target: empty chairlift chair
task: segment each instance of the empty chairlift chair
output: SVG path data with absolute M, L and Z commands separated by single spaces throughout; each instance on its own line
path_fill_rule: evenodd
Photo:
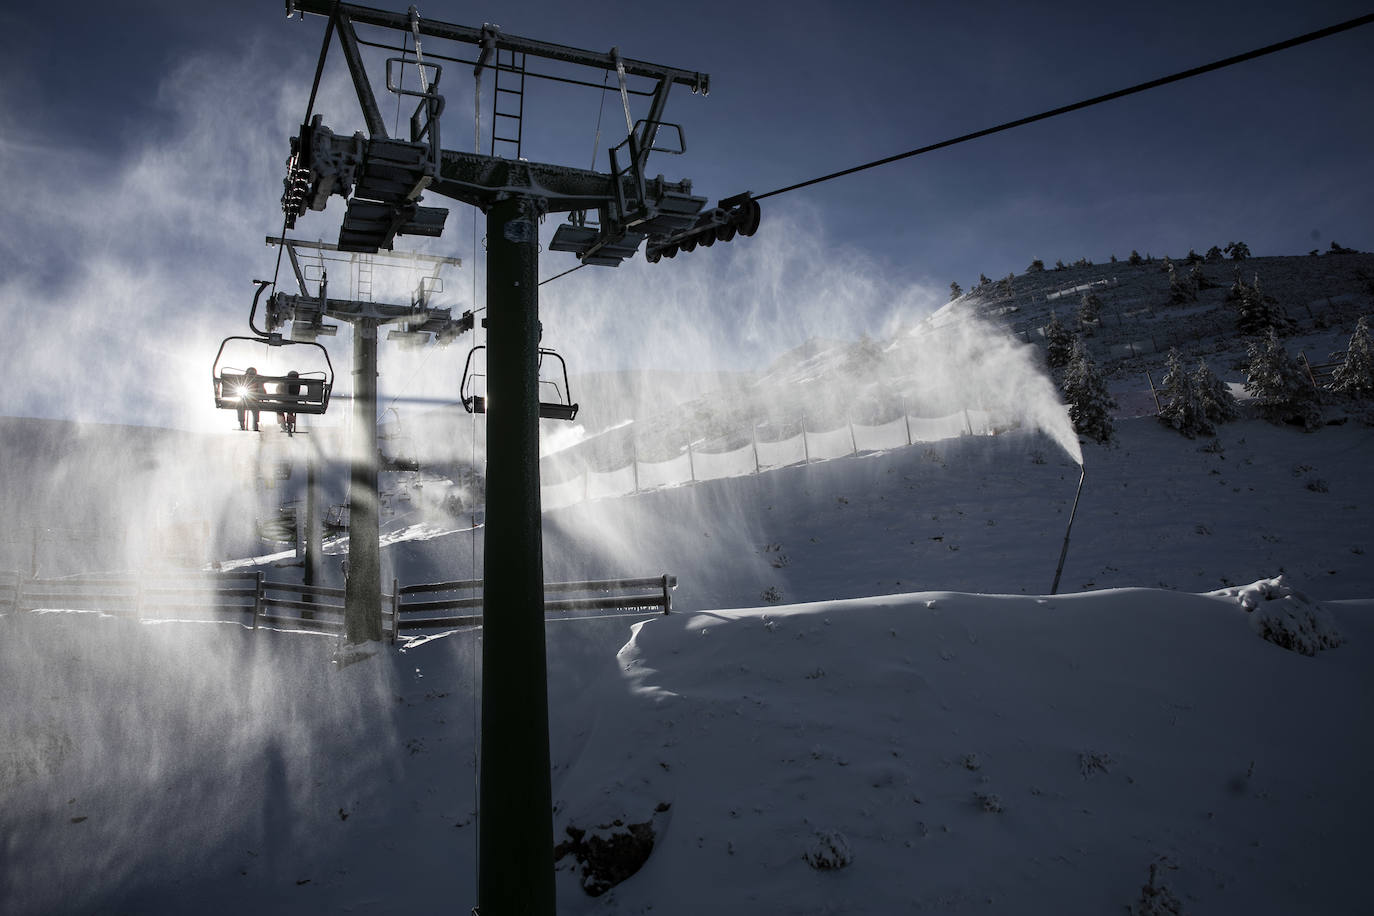
M 540 402 L 539 413 L 540 418 L 571 421 L 575 419 L 580 406 L 571 400 L 569 383 L 565 360 L 554 349 L 540 348 L 538 352 Z M 461 388 L 461 397 L 464 408 L 470 413 L 487 413 L 487 399 L 485 393 L 486 374 L 478 368 L 484 368 L 485 355 L 480 359 L 476 358 L 479 351 L 484 351 L 486 346 L 477 346 L 470 351 L 465 365 Z

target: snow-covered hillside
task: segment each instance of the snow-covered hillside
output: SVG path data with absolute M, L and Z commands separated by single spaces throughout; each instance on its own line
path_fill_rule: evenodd
M 1018 427 L 574 503 L 545 513 L 547 578 L 677 575 L 675 614 L 644 619 L 560 620 L 547 624 L 559 903 L 562 913 L 1217 913 L 1365 913 L 1363 824 L 1374 815 L 1374 587 L 1374 491 L 1367 478 L 1374 431 L 1362 407 L 1333 404 L 1314 433 L 1247 418 L 1190 441 L 1121 398 L 1163 352 L 1115 357 L 1110 318 L 1093 335 L 1123 405 L 1113 444 L 1082 444 L 1085 480 L 1058 596 L 1049 595 L 1080 468 L 1031 412 Z M 119 619 L 57 608 L 13 613 L 0 598 L 0 911 L 8 913 L 411 913 L 469 909 L 476 901 L 476 777 L 480 630 L 437 633 L 340 667 L 331 636 L 225 624 Z M 48 431 L 25 451 L 5 442 L 10 564 L 139 563 L 174 535 L 178 509 L 198 512 L 216 560 L 252 565 L 251 518 L 300 488 L 274 470 L 327 439 L 230 436 L 144 448 L 140 436 Z M 574 453 L 623 459 L 625 441 L 664 454 L 709 432 L 726 445 L 741 418 L 779 438 L 808 404 L 834 414 L 844 401 L 818 391 L 907 395 L 932 376 L 889 356 L 927 332 L 907 328 L 888 341 L 815 344 L 753 379 L 731 378 L 731 397 L 701 397 L 640 420 L 619 446 L 592 427 Z M 426 472 L 386 472 L 384 582 L 464 579 L 482 568 L 481 529 L 470 483 L 439 477 L 475 452 L 452 421 Z M 1298 324 L 1313 348 L 1341 346 L 1362 300 L 1360 255 L 1282 261 L 1351 267 L 1332 274 L 1330 327 Z M 1068 269 L 1015 279 L 1021 299 L 1003 320 L 1042 322 Z M 1231 331 L 1194 345 L 1232 383 L 1241 340 Z M 84 504 L 71 531 L 104 530 L 100 549 L 72 552 L 58 529 L 64 501 Z M 1146 266 L 1116 294 L 1155 297 L 1158 266 Z M 953 321 L 982 301 L 974 292 L 928 324 Z M 1156 303 L 1153 322 L 1171 334 L 1188 325 Z M 611 862 L 594 854 L 600 838 L 620 847 Z M 898 376 L 868 372 L 876 362 L 905 367 Z M 1014 322 L 1002 341 L 1036 337 Z

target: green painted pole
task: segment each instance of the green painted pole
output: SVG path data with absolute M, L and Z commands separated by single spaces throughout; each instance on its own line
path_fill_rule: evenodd
M 488 374 L 486 515 L 485 533 L 478 901 L 480 916 L 552 916 L 555 912 L 552 815 L 539 477 L 538 352 L 538 202 L 531 198 L 513 197 L 494 204 L 487 215 L 487 340 Z

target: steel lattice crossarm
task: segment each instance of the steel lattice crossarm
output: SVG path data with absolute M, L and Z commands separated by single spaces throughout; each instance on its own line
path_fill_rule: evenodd
M 709 89 L 709 75 L 623 57 L 616 51 L 589 51 L 508 34 L 489 24 L 474 28 L 420 18 L 414 7 L 404 14 L 330 0 L 287 0 L 287 10 L 329 17 L 321 65 L 332 34 L 336 34 L 360 103 L 369 135 L 338 136 L 314 116 L 293 140 L 283 198 L 288 227 L 307 209 L 323 210 L 332 194 L 349 199 L 337 246 L 345 251 L 372 252 L 392 247 L 396 235 L 440 235 L 448 210 L 420 205 L 420 195 L 427 191 L 483 209 L 514 196 L 536 199 L 542 211 L 570 213 L 569 221 L 559 227 L 549 247 L 574 253 L 585 263 L 614 266 L 631 256 L 646 239 L 654 255 L 696 247 L 688 238 L 702 238 L 702 245 L 734 237 L 736 227 L 751 225 L 750 215 L 724 206 L 705 211 L 706 198 L 693 194 L 690 180 L 674 182 L 645 174 L 651 152 L 680 153 L 685 150 L 681 126 L 661 120 L 670 88 L 677 84 L 704 95 Z M 438 60 L 471 64 L 479 77 L 485 69 L 501 74 L 540 77 L 596 87 L 594 83 L 526 72 L 526 56 L 595 68 L 617 77 L 629 122 L 627 76 L 653 80 L 653 91 L 633 90 L 650 98 L 648 116 L 631 125 L 625 139 L 608 151 L 608 172 L 531 162 L 519 156 L 520 116 L 493 111 L 493 116 L 513 120 L 514 137 L 498 136 L 493 119 L 493 155 L 445 150 L 439 144 L 439 118 L 445 106 L 438 89 L 442 73 Z M 362 58 L 358 24 L 405 33 L 414 38 L 414 47 L 387 61 L 387 90 L 419 98 L 406 138 L 390 138 Z M 420 51 L 423 37 L 474 45 L 477 53 L 468 61 Z M 418 69 L 422 90 L 409 90 L 393 78 L 392 64 Z M 496 141 L 515 144 L 514 157 L 495 156 Z M 752 226 L 757 226 L 757 204 L 752 209 Z
M 268 331 L 274 331 L 291 321 L 291 339 L 313 341 L 320 336 L 334 336 L 338 326 L 325 323 L 324 318 L 334 318 L 348 322 L 370 321 L 379 325 L 395 323 L 399 326 L 389 332 L 389 338 L 414 343 L 426 342 L 431 334 L 438 343 L 447 343 L 462 333 L 473 329 L 473 312 L 467 311 L 456 320 L 448 309 L 428 305 L 428 294 L 437 287 L 442 266 L 462 264 L 459 258 L 424 254 L 415 252 L 384 256 L 388 267 L 398 263 L 414 267 L 424 264 L 430 268 L 412 294 L 409 306 L 364 300 L 328 298 L 328 278 L 321 272 L 312 296 L 298 249 L 314 249 L 323 260 L 325 252 L 347 252 L 340 246 L 268 235 L 265 244 L 283 246 L 300 289 L 299 296 L 277 291 L 267 300 L 266 315 Z

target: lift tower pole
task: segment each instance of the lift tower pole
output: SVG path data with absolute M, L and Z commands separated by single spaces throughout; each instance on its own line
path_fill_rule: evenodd
M 380 540 L 378 493 L 377 396 L 377 339 L 379 322 L 372 318 L 358 318 L 353 325 L 353 421 L 350 464 L 348 573 L 345 584 L 345 641 L 353 644 L 382 640 Z
M 349 250 L 390 249 L 397 235 L 438 235 L 447 210 L 419 205 L 421 193 L 432 193 L 477 207 L 487 215 L 488 406 L 478 903 L 481 916 L 554 913 L 553 844 L 538 453 L 538 223 L 547 213 L 568 213 L 547 247 L 574 254 L 585 265 L 616 266 L 637 252 L 642 241 L 650 261 L 755 231 L 759 207 L 745 193 L 708 209 L 687 180 L 672 182 L 646 172 L 650 152 L 683 153 L 682 128 L 662 120 L 669 89 L 676 85 L 704 95 L 710 87 L 707 74 L 654 64 L 609 53 L 578 49 L 504 33 L 494 25 L 471 28 L 420 18 L 414 6 L 400 14 L 335 0 L 288 0 L 288 10 L 330 17 L 325 42 L 336 36 L 358 96 L 368 136 L 335 134 L 314 114 L 293 139 L 283 204 L 289 226 L 308 209 L 323 210 L 333 193 L 348 198 L 338 247 Z M 525 80 L 544 76 L 526 69 L 526 57 L 590 67 L 619 80 L 628 120 L 630 96 L 648 99 L 646 114 L 619 143 L 609 148 L 607 172 L 529 161 L 519 149 L 511 159 L 439 147 L 440 61 L 463 61 L 452 53 L 432 54 L 430 39 L 475 45 L 474 73 L 495 70 Z M 387 89 L 419 99 L 406 139 L 389 137 L 360 52 L 357 26 L 396 31 L 410 38 L 410 50 L 387 62 Z M 418 70 L 419 91 L 393 80 L 392 63 Z M 606 84 L 551 75 L 547 78 L 601 90 Z M 518 124 L 505 135 L 523 136 Z
M 322 259 L 325 252 L 355 252 L 348 257 L 356 259 L 357 249 L 269 235 L 266 243 L 283 246 L 300 289 L 299 296 L 277 291 L 267 302 L 267 324 L 272 330 L 291 322 L 293 339 L 315 341 L 319 336 L 336 334 L 337 326 L 324 323 L 330 317 L 353 325 L 353 434 L 349 446 L 350 459 L 348 572 L 345 590 L 344 632 L 347 644 L 359 644 L 383 639 L 378 475 L 379 465 L 377 426 L 379 330 L 384 326 L 394 325 L 387 337 L 420 342 L 431 338 L 444 342 L 473 327 L 470 312 L 454 320 L 449 309 L 430 307 L 423 282 L 408 304 L 374 302 L 370 300 L 328 298 L 327 279 L 322 275 L 313 291 L 304 273 L 298 249 L 314 249 Z M 422 262 L 429 264 L 435 277 L 444 264 L 460 264 L 459 259 L 414 254 L 403 256 L 413 267 Z M 308 552 L 307 577 L 317 573 L 319 550 L 317 526 L 310 525 L 315 539 Z
M 488 269 L 487 292 L 488 398 L 496 407 L 488 412 L 483 639 L 479 865 L 478 908 L 482 914 L 552 914 L 555 910 L 546 663 L 538 449 L 538 266 L 537 200 L 512 196 L 488 210 Z

